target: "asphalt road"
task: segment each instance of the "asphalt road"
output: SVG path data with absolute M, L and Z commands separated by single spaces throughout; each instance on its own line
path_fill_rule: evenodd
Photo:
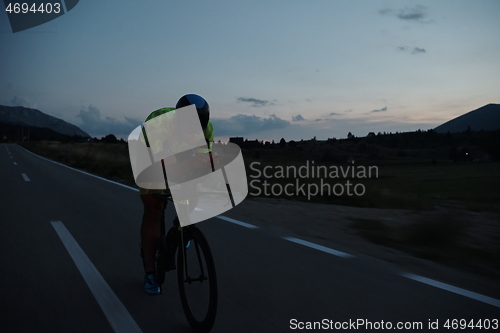
M 142 204 L 136 191 L 71 169 L 43 159 L 14 144 L 0 144 L 0 224 L 0 303 L 0 332 L 190 332 L 179 299 L 175 272 L 168 273 L 163 295 L 154 297 L 145 295 L 142 290 L 143 271 L 138 246 Z M 283 238 L 296 236 L 271 227 L 247 228 L 216 217 L 198 224 L 211 245 L 218 275 L 219 305 L 217 318 L 212 332 L 287 332 L 311 322 L 323 320 L 324 327 L 337 324 L 353 330 L 358 319 L 368 321 L 379 331 L 390 323 L 396 332 L 398 323 L 421 323 L 423 328 L 412 331 L 428 331 L 429 321 L 438 323 L 438 331 L 453 331 L 444 327 L 446 320 L 465 319 L 468 324 L 487 319 L 491 321 L 489 330 L 477 328 L 459 331 L 492 331 L 496 321 L 500 320 L 500 301 L 487 298 L 475 300 L 464 291 L 455 293 L 401 276 L 392 266 L 365 256 L 340 256 L 301 245 Z M 86 256 L 74 259 L 63 242 L 72 238 Z M 309 238 L 308 241 L 351 254 L 350 250 Z M 359 322 L 358 330 L 368 331 L 370 327 Z M 173 208 L 169 207 L 169 216 L 173 215 Z M 91 267 L 85 265 L 87 256 Z M 73 243 L 73 252 L 79 252 Z M 238 221 L 246 221 L 242 215 Z

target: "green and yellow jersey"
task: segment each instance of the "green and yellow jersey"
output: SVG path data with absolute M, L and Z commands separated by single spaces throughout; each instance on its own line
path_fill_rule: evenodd
M 214 133 L 213 126 L 209 120 L 206 128 L 204 129 L 203 134 L 208 147 L 204 148 L 196 148 L 195 151 L 197 153 L 207 153 L 211 151 L 213 140 L 214 142 Z M 154 122 L 157 117 L 175 110 L 175 108 L 170 107 L 166 107 L 154 111 L 147 117 L 145 121 L 154 126 Z M 141 195 L 146 194 L 157 194 L 164 193 L 166 190 L 168 193 L 168 186 L 167 190 L 151 189 L 147 189 L 139 187 L 139 191 Z M 157 140 L 154 142 L 149 142 L 146 134 L 143 129 L 144 138 L 148 147 L 162 148 L 163 141 Z M 172 127 L 174 122 L 167 122 L 167 124 L 163 125 L 159 123 L 156 125 L 161 126 L 161 131 L 164 131 L 165 133 L 173 131 L 177 131 L 179 129 Z M 182 148 L 182 141 L 180 135 L 176 135 L 179 139 L 178 145 Z M 158 137 L 164 137 L 159 135 Z

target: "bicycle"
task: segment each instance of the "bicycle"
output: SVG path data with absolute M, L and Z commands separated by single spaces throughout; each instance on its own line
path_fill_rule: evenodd
M 218 296 L 215 266 L 211 250 L 203 233 L 193 224 L 182 227 L 177 216 L 167 234 L 165 234 L 165 213 L 167 200 L 174 202 L 169 195 L 158 195 L 165 204 L 161 222 L 161 235 L 156 256 L 156 270 L 158 282 L 160 286 L 164 283 L 166 272 L 177 269 L 177 278 L 182 306 L 189 324 L 197 332 L 209 332 L 213 326 L 216 317 Z M 177 251 L 177 267 L 175 263 L 175 255 Z M 208 292 L 202 288 L 208 288 Z

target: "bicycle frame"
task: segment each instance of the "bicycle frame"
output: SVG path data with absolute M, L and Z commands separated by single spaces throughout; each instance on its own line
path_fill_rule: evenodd
M 208 244 L 206 239 L 200 230 L 193 224 L 182 227 L 177 214 L 174 219 L 172 227 L 166 233 L 166 219 L 165 214 L 168 201 L 174 202 L 173 198 L 166 194 L 159 194 L 158 198 L 164 205 L 160 225 L 160 237 L 157 247 L 157 253 L 156 264 L 158 281 L 160 286 L 164 283 L 165 273 L 170 270 L 177 269 L 177 276 L 181 301 L 187 319 L 192 328 L 197 332 L 207 332 L 211 330 L 215 320 L 217 309 L 217 282 L 214 261 Z M 209 289 L 208 307 L 205 316 L 200 320 L 187 299 L 186 294 L 186 287 L 184 283 L 190 285 L 194 282 L 202 282 L 208 280 L 205 284 Z M 197 263 L 199 266 L 199 276 L 191 278 L 188 271 L 188 248 L 192 247 L 189 253 L 193 252 L 193 246 L 197 257 Z M 164 165 L 162 161 L 165 183 L 168 187 Z M 175 267 L 176 258 L 175 254 L 177 254 L 177 264 L 182 267 Z M 198 272 L 196 265 L 190 270 Z M 171 235 L 172 239 L 167 240 Z M 205 270 L 203 262 L 206 266 Z
M 160 231 L 161 233 L 156 260 L 158 279 L 160 286 L 165 282 L 165 272 L 176 269 L 182 305 L 188 321 L 192 328 L 197 332 L 209 332 L 214 323 L 217 309 L 217 282 L 215 268 L 212 255 L 206 239 L 199 229 L 193 224 L 182 227 L 177 216 L 173 221 L 173 225 L 167 234 L 166 231 L 166 210 L 167 202 L 173 200 L 165 195 L 160 197 L 165 204 L 160 225 Z M 186 297 L 186 286 L 197 282 L 206 285 L 209 291 L 207 307 L 205 317 L 199 318 L 197 314 L 196 307 L 194 312 L 191 306 L 196 303 L 190 303 Z M 196 275 L 191 278 L 189 270 Z M 196 255 L 198 260 L 193 260 L 192 255 Z M 195 266 L 189 267 L 189 262 Z
M 194 245 L 196 251 L 201 273 L 199 278 L 193 278 L 189 277 L 188 266 L 186 263 L 186 257 L 185 252 L 187 247 L 184 241 L 184 237 L 185 233 L 196 227 L 195 225 L 190 225 L 183 227 L 179 224 L 177 214 L 173 221 L 173 227 L 178 229 L 180 233 L 180 243 L 176 244 L 176 247 L 171 249 L 174 253 L 164 253 L 167 254 L 166 258 L 169 259 L 174 256 L 176 251 L 182 251 L 182 255 L 184 264 L 185 274 L 187 278 L 185 282 L 192 283 L 190 282 L 202 281 L 207 280 L 201 260 L 199 248 L 197 244 Z M 160 233 L 161 237 L 166 237 L 166 224 L 165 213 L 168 201 L 173 202 L 172 198 L 165 195 L 160 195 L 160 199 L 164 202 L 163 212 L 160 224 Z M 168 252 L 168 249 L 163 249 L 167 252 Z M 175 261 L 175 256 L 173 260 Z

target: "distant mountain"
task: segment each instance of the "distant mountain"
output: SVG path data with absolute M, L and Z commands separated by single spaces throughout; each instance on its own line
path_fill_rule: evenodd
M 90 137 L 88 134 L 75 125 L 68 123 L 60 119 L 46 114 L 38 110 L 24 107 L 12 107 L 0 105 L 0 123 L 6 124 L 12 126 L 26 126 L 38 128 L 45 128 L 67 136 L 73 136 L 77 135 L 83 137 Z
M 493 130 L 500 129 L 500 104 L 489 104 L 480 108 L 453 119 L 435 128 L 434 130 L 439 133 L 445 133 L 449 132 L 453 133 L 466 131 L 469 126 L 471 130 L 476 131 L 485 130 Z

